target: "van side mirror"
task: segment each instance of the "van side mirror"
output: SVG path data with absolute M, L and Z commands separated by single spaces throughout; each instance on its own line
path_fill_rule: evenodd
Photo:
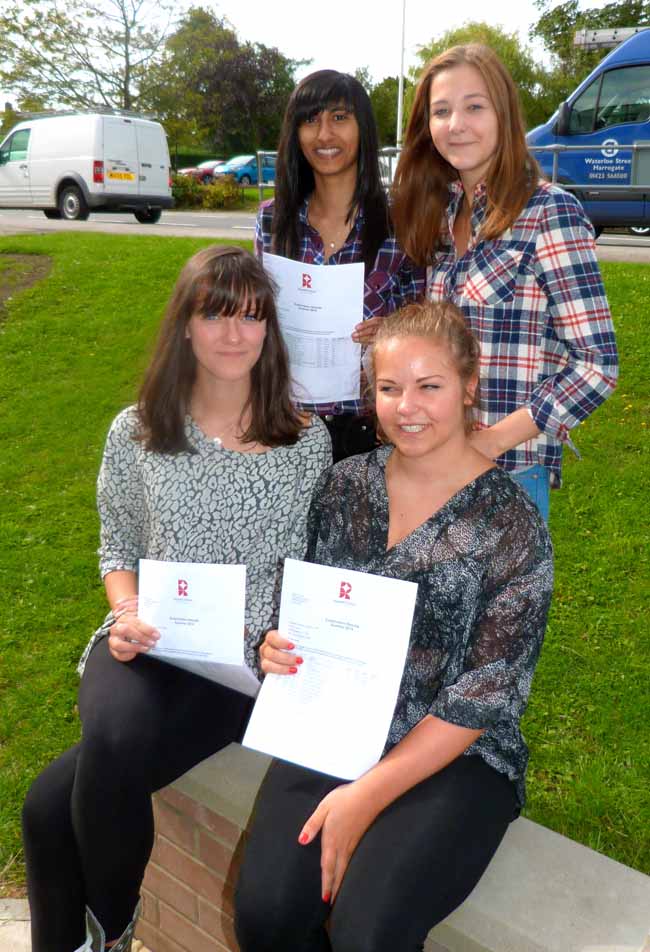
M 7 151 L 0 151 L 0 166 L 5 164 L 8 162 L 9 158 L 9 152 Z
M 556 123 L 555 133 L 559 136 L 565 136 L 569 135 L 569 132 L 571 109 L 569 105 L 566 101 L 562 102 L 558 110 L 558 117 Z

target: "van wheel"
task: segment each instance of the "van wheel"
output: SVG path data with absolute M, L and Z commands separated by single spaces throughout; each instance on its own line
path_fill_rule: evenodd
M 243 175 L 240 180 L 240 185 L 244 186 L 248 186 L 251 184 L 251 180 L 250 176 L 246 175 Z
M 58 209 L 44 209 L 43 211 L 46 218 L 50 219 L 54 219 L 58 220 L 62 218 L 61 213 Z
M 162 212 L 162 208 L 145 208 L 136 210 L 134 214 L 137 221 L 144 224 L 153 224 L 159 222 Z
M 59 209 L 61 217 L 67 220 L 87 220 L 90 211 L 80 190 L 77 186 L 71 185 L 63 188 L 59 197 Z

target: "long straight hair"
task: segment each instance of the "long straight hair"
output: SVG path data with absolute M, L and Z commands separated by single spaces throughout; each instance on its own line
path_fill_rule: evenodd
M 276 253 L 295 260 L 299 258 L 300 250 L 299 214 L 303 201 L 314 191 L 315 183 L 313 171 L 299 145 L 298 132 L 301 123 L 325 110 L 343 106 L 355 116 L 359 129 L 359 147 L 356 184 L 348 212 L 348 220 L 351 224 L 355 207 L 362 208 L 364 218 L 361 234 L 362 255 L 367 273 L 372 268 L 381 245 L 390 232 L 390 223 L 387 198 L 381 182 L 379 166 L 377 129 L 369 97 L 360 82 L 350 75 L 333 70 L 320 70 L 304 78 L 295 89 L 288 103 L 281 130 L 276 167 L 275 201 L 272 228 L 272 250 Z
M 305 423 L 290 397 L 291 384 L 288 357 L 278 322 L 272 283 L 257 260 L 249 253 L 238 247 L 211 246 L 196 253 L 182 269 L 165 313 L 152 359 L 144 377 L 138 400 L 139 436 L 149 450 L 162 453 L 193 452 L 185 433 L 185 416 L 189 413 L 193 386 L 196 379 L 196 358 L 186 332 L 191 316 L 198 314 L 237 315 L 243 306 L 254 307 L 257 320 L 266 322 L 266 334 L 261 354 L 251 373 L 251 391 L 247 407 L 251 408 L 251 423 L 241 438 L 245 444 L 256 442 L 271 447 L 294 444 Z
M 486 178 L 487 208 L 480 235 L 483 240 L 495 239 L 512 226 L 537 187 L 540 175 L 537 163 L 528 150 L 525 138 L 525 128 L 518 92 L 512 77 L 493 51 L 480 43 L 451 47 L 436 57 L 425 67 L 418 84 L 393 187 L 392 213 L 399 244 L 418 265 L 426 266 L 442 240 L 445 212 L 449 197 L 449 183 L 459 178 L 458 173 L 440 154 L 432 143 L 429 127 L 430 116 L 429 107 L 431 83 L 439 73 L 463 65 L 473 66 L 483 78 L 497 118 L 499 147 L 492 160 Z

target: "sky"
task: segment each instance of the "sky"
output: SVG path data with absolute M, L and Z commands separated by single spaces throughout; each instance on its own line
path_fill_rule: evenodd
M 330 0 L 325 4 L 311 5 L 297 0 L 222 0 L 214 9 L 217 14 L 230 20 L 242 39 L 261 42 L 268 46 L 276 46 L 282 53 L 294 59 L 312 59 L 313 63 L 297 73 L 298 77 L 318 68 L 333 68 L 348 72 L 367 65 L 374 82 L 399 73 L 401 56 L 402 0 Z M 463 0 L 459 3 L 430 0 L 406 0 L 405 69 L 417 64 L 417 48 L 450 29 L 469 21 L 484 20 L 518 34 L 529 45 L 528 31 L 539 15 L 532 0 L 503 0 L 490 4 L 483 0 Z M 536 58 L 541 59 L 542 51 L 533 47 Z M 590 0 L 590 6 L 600 5 L 601 0 Z
M 373 80 L 377 82 L 387 76 L 397 76 L 400 68 L 402 23 L 402 0 L 330 0 L 323 4 L 308 3 L 303 0 L 182 0 L 177 6 L 178 12 L 193 2 L 197 7 L 203 5 L 220 16 L 226 17 L 238 32 L 240 39 L 260 42 L 278 49 L 291 59 L 311 59 L 311 63 L 297 71 L 297 79 L 316 69 L 333 68 L 352 73 L 359 67 L 367 67 Z M 536 59 L 543 59 L 543 48 L 529 43 L 528 31 L 539 15 L 532 0 L 497 0 L 496 4 L 481 0 L 461 0 L 460 4 L 449 0 L 406 0 L 405 71 L 417 64 L 417 48 L 450 29 L 472 20 L 483 20 L 519 34 L 524 43 L 531 45 Z M 583 0 L 581 7 L 602 6 L 608 0 Z M 0 90 L 1 104 L 7 98 Z

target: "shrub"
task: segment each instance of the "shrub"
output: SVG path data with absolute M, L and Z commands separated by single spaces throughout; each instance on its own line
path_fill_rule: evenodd
M 213 183 L 202 188 L 203 207 L 209 209 L 229 209 L 234 208 L 241 204 L 242 198 L 241 190 L 236 181 L 232 176 L 225 176 L 217 178 Z
M 172 175 L 172 194 L 174 199 L 175 207 L 180 208 L 193 208 L 202 207 L 202 192 L 205 187 L 201 185 L 189 176 Z
M 209 185 L 203 185 L 188 176 L 173 175 L 172 180 L 172 192 L 176 208 L 232 209 L 241 205 L 243 196 L 242 191 L 232 176 L 225 176 L 219 178 Z

